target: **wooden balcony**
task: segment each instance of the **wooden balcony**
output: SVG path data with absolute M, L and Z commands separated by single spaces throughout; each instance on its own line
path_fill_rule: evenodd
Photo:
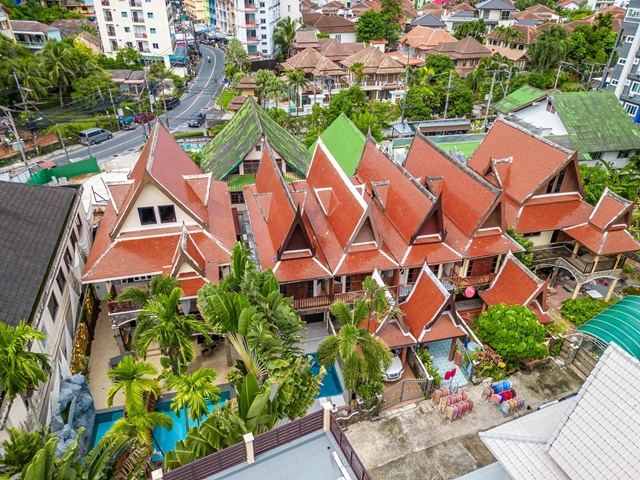
M 491 274 L 462 277 L 455 275 L 441 278 L 440 281 L 448 290 L 452 290 L 456 288 L 463 288 L 469 286 L 475 287 L 489 285 L 498 274 L 490 273 Z
M 304 298 L 294 298 L 293 305 L 296 310 L 305 310 L 325 308 L 329 307 L 332 303 L 340 301 L 347 304 L 351 304 L 364 297 L 364 291 L 351 291 L 353 292 L 339 293 L 331 295 L 319 295 L 314 297 Z M 388 291 L 395 297 L 397 296 L 399 289 L 402 291 L 407 292 L 405 296 L 409 293 L 413 285 L 402 285 L 400 286 L 387 286 Z
M 573 250 L 564 245 L 559 245 L 547 248 L 533 250 L 533 266 L 554 265 L 563 266 L 573 273 L 585 275 L 597 274 L 603 272 L 614 271 L 621 270 L 626 260 L 626 256 L 621 256 L 619 260 L 616 256 L 601 256 L 597 258 L 591 255 L 580 255 L 574 254 Z
M 125 300 L 121 302 L 115 301 L 108 301 L 107 306 L 108 314 L 113 324 L 118 326 L 136 319 L 141 309 L 140 305 L 130 300 Z

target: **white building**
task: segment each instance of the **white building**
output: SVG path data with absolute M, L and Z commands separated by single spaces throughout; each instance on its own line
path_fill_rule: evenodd
M 216 2 L 216 27 L 224 34 L 237 37 L 243 45 L 251 58 L 269 58 L 274 54 L 273 31 L 281 16 L 281 5 L 279 0 L 236 0 L 228 2 Z M 299 7 L 296 3 L 298 17 L 300 17 Z
M 8 38 L 13 41 L 15 41 L 15 39 L 11 26 L 8 15 L 8 11 L 5 6 L 0 4 L 0 33 Z
M 47 425 L 57 404 L 61 381 L 71 375 L 72 354 L 76 333 L 80 318 L 90 321 L 95 310 L 95 298 L 91 289 L 81 284 L 81 274 L 92 244 L 91 221 L 85 212 L 81 200 L 81 190 L 76 188 L 33 185 L 0 181 L 0 203 L 3 207 L 0 213 L 0 243 L 4 247 L 0 258 L 0 287 L 6 293 L 0 301 L 1 321 L 14 326 L 24 319 L 36 329 L 46 333 L 46 340 L 33 342 L 30 349 L 49 355 L 52 368 L 48 383 L 39 385 L 29 397 L 18 396 L 11 404 L 7 397 L 2 398 L 0 405 L 0 439 L 7 438 L 7 427 L 22 428 L 28 431 L 41 425 Z
M 169 0 L 103 0 L 95 3 L 96 16 L 105 54 L 110 57 L 115 57 L 119 49 L 126 47 L 133 47 L 142 54 L 145 60 L 156 61 L 163 61 L 168 68 L 170 64 L 170 56 L 174 54 L 175 44 L 174 15 L 173 6 Z

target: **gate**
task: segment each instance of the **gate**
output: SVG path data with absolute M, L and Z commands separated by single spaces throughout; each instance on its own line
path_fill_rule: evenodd
M 583 375 L 588 376 L 591 372 L 600 358 L 606 348 L 607 345 L 600 341 L 600 340 L 590 336 L 584 335 L 574 358 L 573 364 Z
M 428 386 L 430 381 L 427 379 L 422 379 L 418 380 L 407 380 L 401 381 L 388 390 L 383 393 L 380 409 L 382 411 L 388 410 L 397 405 L 404 402 L 413 401 L 424 399 L 427 392 Z

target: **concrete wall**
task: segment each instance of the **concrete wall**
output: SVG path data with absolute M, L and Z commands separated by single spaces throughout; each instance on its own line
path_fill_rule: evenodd
M 558 115 L 547 111 L 547 101 L 545 100 L 513 113 L 512 115 L 536 126 L 536 127 L 545 129 L 542 136 L 551 135 L 566 135 L 567 132 Z

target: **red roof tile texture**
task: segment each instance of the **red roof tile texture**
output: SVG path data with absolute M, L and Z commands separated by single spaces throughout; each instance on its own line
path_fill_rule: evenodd
M 422 269 L 414 286 L 410 294 L 404 302 L 398 306 L 404 313 L 403 318 L 405 323 L 409 328 L 414 337 L 420 341 L 425 328 L 431 325 L 435 320 L 439 318 L 451 294 L 446 291 L 426 265 Z

